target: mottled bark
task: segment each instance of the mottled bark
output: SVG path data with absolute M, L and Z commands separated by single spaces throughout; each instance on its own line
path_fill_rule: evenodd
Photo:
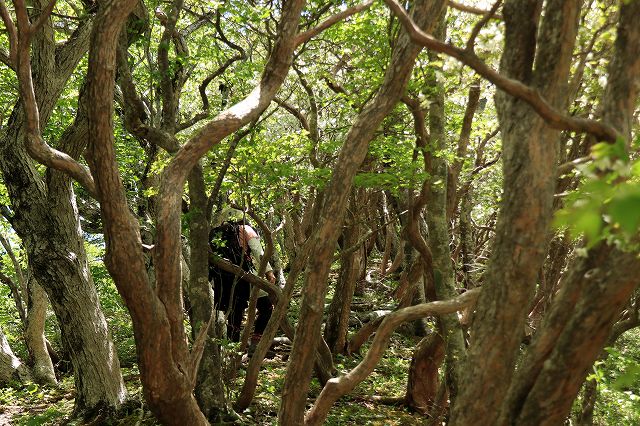
M 455 297 L 458 293 L 456 287 L 455 272 L 451 258 L 448 218 L 455 204 L 455 194 L 450 198 L 448 191 L 456 192 L 458 163 L 454 164 L 452 176 L 448 176 L 448 169 L 444 156 L 433 156 L 425 165 L 430 176 L 426 197 L 429 201 L 426 206 L 426 220 L 429 232 L 428 241 L 431 252 L 433 269 L 433 281 L 437 300 L 446 300 Z M 445 344 L 445 376 L 451 404 L 455 402 L 460 384 L 461 366 L 466 353 L 464 338 L 457 314 L 442 316 L 439 323 Z M 447 145 L 445 128 L 444 87 L 434 78 L 429 81 L 434 92 L 429 108 L 429 130 L 431 146 L 437 152 L 446 149 Z M 466 124 L 461 139 L 467 139 L 475 109 L 475 105 L 467 105 Z M 437 35 L 440 39 L 445 37 L 445 21 L 443 17 Z M 466 149 L 459 147 L 458 154 L 463 156 Z M 469 102 L 477 102 L 478 93 L 475 94 Z M 439 57 L 431 53 L 430 58 L 433 62 Z M 455 180 L 449 184 L 449 177 Z
M 207 421 L 197 405 L 192 393 L 200 354 L 195 351 L 191 353 L 186 343 L 181 293 L 180 235 L 181 201 L 183 186 L 189 173 L 208 149 L 230 134 L 259 116 L 272 100 L 287 74 L 295 46 L 293 42 L 303 2 L 291 1 L 283 5 L 277 31 L 277 39 L 259 84 L 244 100 L 224 111 L 204 126 L 184 145 L 180 148 L 162 173 L 157 206 L 157 241 L 153 251 L 156 276 L 155 290 L 146 273 L 137 220 L 129 212 L 122 181 L 116 164 L 112 121 L 116 48 L 120 30 L 127 16 L 136 5 L 135 1 L 108 2 L 98 15 L 92 37 L 88 68 L 90 142 L 89 147 L 91 169 L 101 202 L 101 210 L 105 226 L 106 254 L 105 262 L 132 316 L 142 381 L 146 398 L 155 415 L 165 424 L 205 425 Z M 173 5 L 170 17 L 173 21 L 179 12 L 179 1 Z M 167 109 L 175 104 L 168 102 Z
M 34 381 L 41 384 L 48 384 L 53 385 L 57 383 L 53 364 L 47 348 L 47 341 L 44 333 L 48 301 L 46 293 L 33 276 L 30 276 L 28 283 L 28 303 L 27 318 L 25 326 L 25 342 L 29 351 L 33 364 L 31 368 Z
M 371 101 L 364 107 L 346 136 L 346 140 L 341 150 L 330 181 L 327 186 L 322 206 L 319 212 L 317 231 L 313 237 L 315 243 L 304 285 L 299 324 L 297 328 L 283 389 L 279 418 L 280 424 L 302 424 L 313 361 L 313 352 L 309 350 L 310 343 L 317 342 L 319 337 L 328 275 L 334 249 L 339 234 L 347 198 L 352 184 L 353 177 L 365 158 L 370 140 L 373 138 L 375 130 L 401 97 L 420 49 L 412 44 L 405 33 L 401 33 L 395 44 L 395 48 L 381 87 Z M 444 6 L 444 2 L 436 1 L 419 2 L 414 5 L 414 18 L 419 24 L 428 29 L 435 23 Z
M 612 246 L 602 244 L 589 252 L 588 258 L 581 258 L 572 267 L 561 285 L 561 290 L 543 324 L 543 328 L 537 333 L 511 387 L 498 424 L 549 425 L 561 423 L 568 414 L 572 403 L 593 363 L 600 353 L 608 338 L 614 324 L 632 292 L 640 283 L 634 272 L 640 270 L 640 261 L 635 253 L 616 252 Z
M 471 330 L 472 339 L 458 398 L 452 409 L 451 425 L 494 425 L 498 414 L 495 408 L 502 403 L 512 377 L 526 318 L 540 268 L 546 253 L 547 233 L 551 217 L 556 171 L 558 132 L 549 128 L 528 105 L 499 91 L 495 97 L 502 131 L 503 147 L 504 191 L 492 254 L 483 277 L 483 290 L 479 299 Z M 555 108 L 564 108 L 571 55 L 576 36 L 580 5 L 578 1 L 549 1 L 539 35 L 540 44 L 536 47 L 537 27 L 542 5 L 538 0 L 525 1 L 507 1 L 503 7 L 506 27 L 505 46 L 501 64 L 502 73 L 537 88 Z
M 577 258 L 561 283 L 561 289 L 525 357 L 511 386 L 500 416 L 501 424 L 559 424 L 568 414 L 572 403 L 586 375 L 611 334 L 613 326 L 632 293 L 640 283 L 636 273 L 640 268 L 640 262 L 635 251 L 627 252 L 614 244 L 600 243 L 589 251 L 586 257 Z M 602 105 L 604 121 L 618 129 L 628 142 L 631 137 L 631 121 L 638 92 L 638 82 L 640 78 L 640 30 L 635 21 L 640 13 L 640 2 L 631 2 L 621 5 L 614 55 L 609 67 L 609 78 Z
M 69 178 L 49 170 L 43 180 L 23 143 L 26 136 L 33 137 L 34 123 L 38 126 L 46 123 L 68 79 L 87 48 L 90 25 L 82 25 L 64 45 L 56 47 L 51 26 L 46 24 L 33 35 L 32 63 L 33 73 L 31 103 L 27 100 L 29 89 L 21 78 L 22 102 L 14 108 L 2 140 L 4 150 L 0 160 L 0 165 L 15 214 L 12 218 L 12 225 L 22 240 L 35 278 L 44 286 L 61 327 L 62 342 L 72 362 L 77 393 L 75 408 L 77 412 L 118 408 L 126 394 L 117 357 L 89 272 L 73 189 Z M 62 136 L 60 146 L 72 158 L 78 158 L 86 139 L 86 126 L 75 122 Z M 30 69 L 28 52 L 21 62 L 22 72 Z M 38 2 L 37 10 L 46 6 Z
M 208 424 L 197 405 L 192 393 L 195 380 L 183 328 L 170 329 L 170 309 L 181 302 L 178 294 L 171 302 L 163 303 L 159 298 L 164 283 L 158 281 L 156 293 L 149 280 L 143 255 L 138 222 L 130 213 L 115 158 L 113 127 L 113 103 L 116 48 L 120 31 L 127 17 L 135 5 L 136 1 L 119 1 L 105 4 L 96 18 L 89 56 L 88 80 L 89 102 L 88 112 L 90 135 L 89 146 L 90 162 L 101 204 L 101 211 L 104 223 L 106 248 L 105 263 L 132 316 L 142 382 L 146 399 L 157 418 L 167 424 L 182 424 L 203 425 Z M 174 253 L 179 266 L 180 250 Z M 154 266 L 158 268 L 158 259 L 154 256 Z M 174 285 L 180 290 L 180 279 Z
M 30 379 L 30 375 L 28 369 L 14 354 L 2 329 L 0 329 L 0 386 L 5 386 L 9 384 L 13 381 L 24 382 Z
M 435 411 L 439 411 L 437 405 L 437 395 L 440 385 L 439 372 L 439 368 L 445 357 L 445 342 L 440 333 L 434 333 L 422 339 L 416 348 L 412 357 L 407 380 L 407 390 L 405 396 L 405 404 L 412 409 L 424 414 Z
M 211 319 L 214 313 L 213 304 L 213 291 L 208 279 L 209 226 L 206 213 L 208 200 L 201 165 L 197 164 L 191 172 L 188 182 L 190 203 L 189 208 L 189 240 L 190 248 L 188 285 L 185 290 L 190 302 L 190 317 L 192 328 L 192 337 L 195 341 L 203 327 L 208 327 L 206 338 L 194 389 L 195 395 L 201 410 L 207 419 L 212 422 L 219 421 L 227 416 L 231 410 L 227 400 L 223 381 L 222 362 L 219 345 L 216 341 L 217 337 L 221 337 L 218 333 L 216 318 Z
M 349 316 L 351 311 L 351 304 L 361 269 L 361 263 L 363 259 L 363 250 L 360 245 L 360 248 L 346 255 L 341 258 L 341 268 L 334 295 L 330 304 L 325 325 L 324 337 L 333 355 L 345 353 L 346 349 L 349 320 Z M 351 216 L 345 225 L 343 233 L 343 248 L 347 249 L 358 244 L 360 233 L 360 228 L 357 218 Z M 355 211 L 355 205 L 356 199 L 352 197 L 352 207 Z

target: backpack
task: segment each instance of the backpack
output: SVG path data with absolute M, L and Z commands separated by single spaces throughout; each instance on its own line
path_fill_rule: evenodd
M 239 235 L 239 224 L 235 223 L 225 222 L 224 223 L 212 229 L 209 234 L 209 243 L 213 253 L 223 258 L 240 267 L 246 271 L 250 271 L 253 265 L 249 250 L 244 250 L 240 244 Z

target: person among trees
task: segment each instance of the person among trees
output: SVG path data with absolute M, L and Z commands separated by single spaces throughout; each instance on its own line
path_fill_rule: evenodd
M 246 271 L 255 273 L 259 268 L 263 251 L 259 236 L 255 229 L 247 223 L 244 213 L 239 210 L 230 208 L 223 211 L 224 222 L 210 231 L 209 238 L 210 247 L 214 253 L 240 267 Z M 213 283 L 215 305 L 217 310 L 227 313 L 227 338 L 235 342 L 239 342 L 242 320 L 250 300 L 251 284 L 247 281 L 210 263 L 209 272 L 209 281 Z M 273 311 L 273 306 L 266 292 L 261 290 L 257 302 L 257 315 L 251 340 L 253 344 L 257 343 L 265 329 Z M 276 280 L 271 265 L 267 262 L 265 275 L 266 279 L 273 284 Z

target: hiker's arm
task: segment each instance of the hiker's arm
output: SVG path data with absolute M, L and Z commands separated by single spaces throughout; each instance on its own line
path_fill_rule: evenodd
M 244 225 L 243 227 L 245 242 L 246 240 L 248 246 L 251 251 L 253 262 L 257 271 L 258 269 L 264 252 L 258 235 L 252 227 L 248 225 Z M 273 272 L 272 268 L 269 262 L 267 262 L 265 275 L 268 281 L 275 284 L 275 276 Z

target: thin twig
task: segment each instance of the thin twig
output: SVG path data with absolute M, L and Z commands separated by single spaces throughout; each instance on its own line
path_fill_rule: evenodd
M 479 15 L 487 15 L 487 10 L 465 5 L 464 4 L 449 0 L 447 4 L 453 8 L 463 12 Z M 499 14 L 493 14 L 490 19 L 502 20 L 503 16 Z
M 367 0 L 366 2 L 349 8 L 326 19 L 315 27 L 297 35 L 295 39 L 295 44 L 297 47 L 336 23 L 341 21 L 353 15 L 369 8 L 373 4 L 373 0 Z
M 474 48 L 475 40 L 477 36 L 481 30 L 487 23 L 496 12 L 503 0 L 498 0 L 493 6 L 482 18 L 473 28 L 470 36 L 467 42 L 466 46 L 466 50 L 473 52 Z

